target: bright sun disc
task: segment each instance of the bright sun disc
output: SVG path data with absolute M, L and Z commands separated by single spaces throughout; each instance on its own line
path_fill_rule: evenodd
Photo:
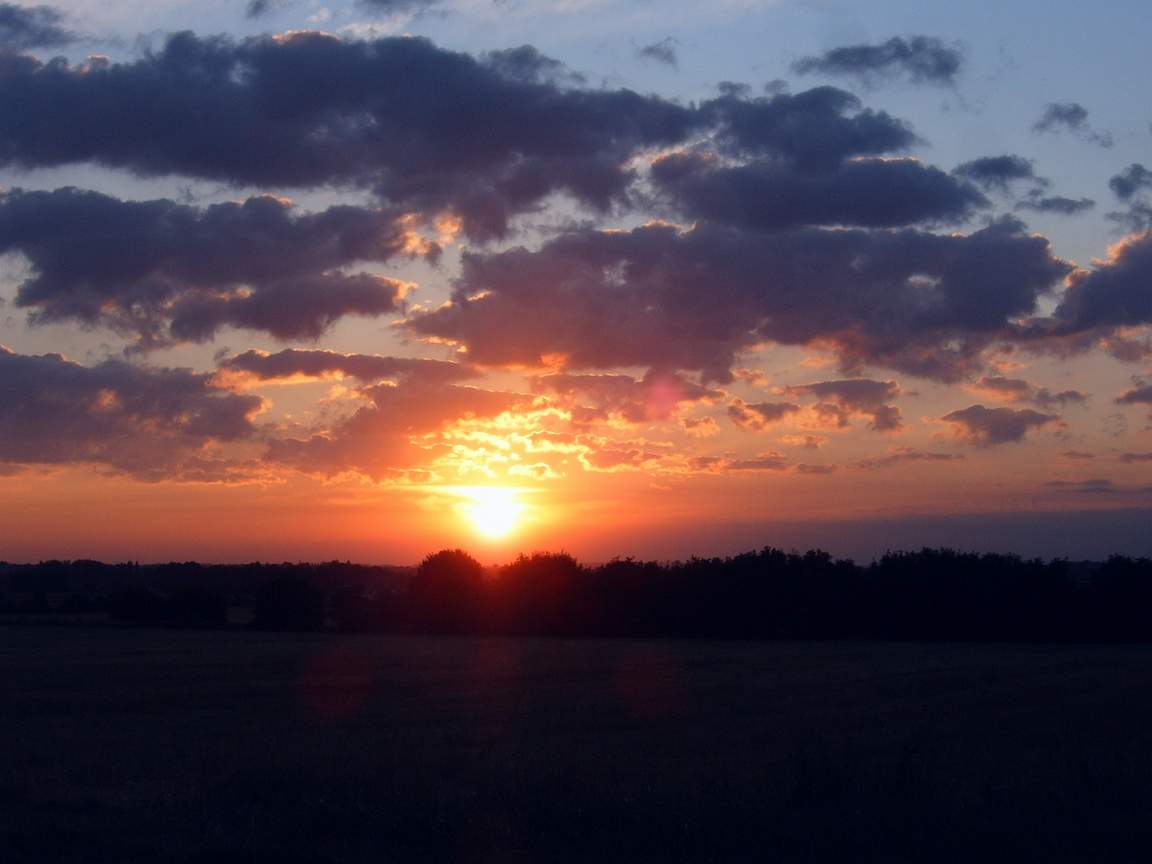
M 517 526 L 524 507 L 517 499 L 514 490 L 498 488 L 481 488 L 468 491 L 468 496 L 471 500 L 464 507 L 464 511 L 477 533 L 488 539 L 501 539 L 509 535 Z

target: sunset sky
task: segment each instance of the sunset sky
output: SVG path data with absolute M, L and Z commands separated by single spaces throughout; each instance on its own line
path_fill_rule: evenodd
M 490 563 L 530 549 L 564 549 L 592 562 L 620 555 L 668 558 L 776 545 L 861 557 L 926 544 L 1077 558 L 1152 552 L 1152 106 L 1147 94 L 1152 23 L 1144 2 L 853 2 L 837 0 L 72 0 L 57 7 L 0 3 L 0 558 L 413 561 L 441 546 L 465 546 Z

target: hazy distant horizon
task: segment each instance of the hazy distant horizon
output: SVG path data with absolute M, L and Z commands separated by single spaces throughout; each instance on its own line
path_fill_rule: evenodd
M 817 549 L 864 565 L 890 551 L 914 551 L 923 548 L 950 548 L 964 552 L 1012 554 L 1027 558 L 1103 561 L 1112 555 L 1152 558 L 1152 510 L 1122 509 L 1081 511 L 910 516 L 835 522 L 800 522 L 769 525 L 736 525 L 704 526 L 673 541 L 657 538 L 628 547 L 622 544 L 603 552 L 562 544 L 543 546 L 503 543 L 497 548 L 468 537 L 445 537 L 443 542 L 409 556 L 350 552 L 336 548 L 302 549 L 298 555 L 285 546 L 283 555 L 265 546 L 254 546 L 251 555 L 240 549 L 223 555 L 146 554 L 129 550 L 100 552 L 62 546 L 29 555 L 14 555 L 0 546 L 0 560 L 14 565 L 48 560 L 97 560 L 109 563 L 132 561 L 146 565 L 192 560 L 205 565 L 218 564 L 347 561 L 360 565 L 413 567 L 426 555 L 444 548 L 465 548 L 488 566 L 506 563 L 518 555 L 540 551 L 569 552 L 586 564 L 599 564 L 617 558 L 665 561 L 732 555 L 767 547 L 803 551 Z M 1090 529 L 1091 542 L 1085 540 L 1084 527 Z

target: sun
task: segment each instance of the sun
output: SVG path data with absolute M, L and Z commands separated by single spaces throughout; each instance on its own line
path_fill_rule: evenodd
M 497 540 L 507 537 L 517 528 L 524 510 L 524 505 L 519 501 L 515 490 L 501 487 L 477 487 L 466 491 L 467 500 L 463 507 L 463 512 L 476 532 L 486 539 Z

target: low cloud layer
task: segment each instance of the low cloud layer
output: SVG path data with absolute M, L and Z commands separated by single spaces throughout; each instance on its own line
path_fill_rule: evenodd
M 667 156 L 654 163 L 651 176 L 659 188 L 671 197 L 678 212 L 687 218 L 757 230 L 779 230 L 793 227 L 831 224 L 885 228 L 927 223 L 953 223 L 965 221 L 989 202 L 975 187 L 914 159 L 855 159 L 821 171 L 801 171 L 779 160 L 756 161 L 742 165 L 726 165 L 697 152 Z
M 200 209 L 168 200 L 124 201 L 101 194 L 68 188 L 50 192 L 12 191 L 0 196 L 0 252 L 19 252 L 30 262 L 31 274 L 18 288 L 15 305 L 30 310 L 34 322 L 74 321 L 104 325 L 136 336 L 142 347 L 185 341 L 206 341 L 227 325 L 266 332 L 279 338 L 315 338 L 345 315 L 378 315 L 399 311 L 405 287 L 401 282 L 367 273 L 344 273 L 340 268 L 360 262 L 382 262 L 407 252 L 412 239 L 396 213 L 340 205 L 318 213 L 302 213 L 284 200 L 266 195 Z
M 248 439 L 254 434 L 253 417 L 264 407 L 262 398 L 215 388 L 211 376 L 182 369 L 163 369 L 109 361 L 87 368 L 55 354 L 32 356 L 18 354 L 0 346 L 0 463 L 31 465 L 95 464 L 145 480 L 178 479 L 208 480 L 227 479 L 236 468 L 211 452 L 211 445 Z
M 866 379 L 845 379 L 785 387 L 785 394 L 797 397 L 813 397 L 818 400 L 814 407 L 815 412 L 839 428 L 847 427 L 852 416 L 861 415 L 870 419 L 869 428 L 875 431 L 892 431 L 902 428 L 902 418 L 899 409 L 890 403 L 900 395 L 900 388 L 895 381 L 878 381 Z
M 961 410 L 953 411 L 940 419 L 953 426 L 958 437 L 977 447 L 986 447 L 1022 441 L 1029 431 L 1056 423 L 1060 418 L 1056 415 L 1042 413 L 1031 409 L 991 408 L 977 404 Z
M 287 349 L 274 353 L 251 350 L 224 360 L 220 365 L 222 370 L 242 378 L 246 377 L 258 382 L 306 379 L 319 380 L 336 377 L 350 377 L 365 383 L 373 383 L 388 379 L 417 380 L 430 383 L 453 383 L 480 377 L 481 373 L 474 368 L 457 363 L 427 359 L 361 354 L 347 354 L 324 350 Z
M 1071 268 L 1053 255 L 1046 239 L 1021 232 L 1017 225 L 1001 223 L 968 235 L 939 235 L 910 230 L 885 232 L 798 230 L 763 235 L 704 225 L 688 230 L 657 224 L 626 231 L 576 231 L 557 237 L 533 252 L 522 248 L 491 254 L 469 253 L 450 305 L 411 316 L 407 325 L 416 334 L 450 340 L 467 348 L 472 363 L 539 365 L 546 356 L 560 356 L 572 368 L 597 369 L 636 365 L 698 370 L 714 380 L 728 381 L 738 353 L 766 340 L 795 346 L 819 342 L 835 351 L 845 368 L 868 363 L 944 380 L 958 380 L 980 363 L 980 350 L 1003 333 L 1010 318 L 1031 313 L 1037 302 Z

